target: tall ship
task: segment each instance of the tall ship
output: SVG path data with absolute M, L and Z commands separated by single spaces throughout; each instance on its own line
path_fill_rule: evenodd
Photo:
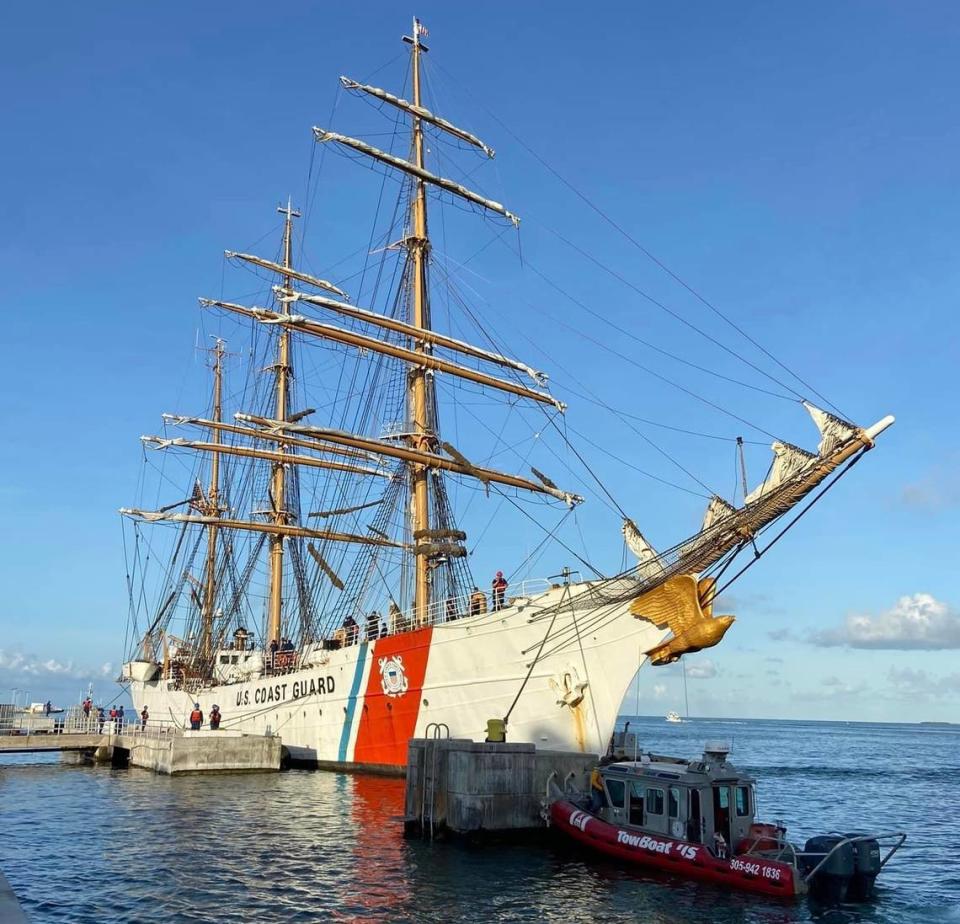
M 565 424 L 567 409 L 544 372 L 511 354 L 481 321 L 435 251 L 428 214 L 441 202 L 481 216 L 500 236 L 520 223 L 515 213 L 467 185 L 470 172 L 441 169 L 458 157 L 493 158 L 489 145 L 426 106 L 422 89 L 426 30 L 416 19 L 409 37 L 409 98 L 342 76 L 342 90 L 392 115 L 394 144 L 382 147 L 323 127 L 313 128 L 320 171 L 327 151 L 345 154 L 382 176 L 379 205 L 399 190 L 369 241 L 351 241 L 366 254 L 361 274 L 327 280 L 296 256 L 299 212 L 290 201 L 279 209 L 283 226 L 274 253 L 226 252 L 226 262 L 261 294 L 253 299 L 202 298 L 203 314 L 231 320 L 236 336 L 213 341 L 208 411 L 164 414 L 164 434 L 141 437 L 159 486 L 135 507 L 122 507 L 130 604 L 129 652 L 122 671 L 137 711 L 147 708 L 151 721 L 185 725 L 194 706 L 223 713 L 222 728 L 280 736 L 291 759 L 322 766 L 395 770 L 405 765 L 408 739 L 436 730 L 477 741 L 504 727 L 508 738 L 547 748 L 603 753 L 625 695 L 639 671 L 718 644 L 735 617 L 713 614 L 714 599 L 870 448 L 891 417 L 865 428 L 805 401 L 821 437 L 815 453 L 779 440 L 763 482 L 734 501 L 710 496 L 700 530 L 657 552 L 571 439 Z M 530 447 L 555 438 L 557 464 L 581 466 L 612 510 L 610 535 L 622 530 L 623 558 L 607 573 L 574 551 L 535 578 L 539 550 L 584 500 L 557 474 L 502 465 L 531 453 L 501 453 L 499 410 L 530 422 Z M 472 574 L 471 555 L 504 539 L 506 512 L 529 526 L 532 552 L 490 581 Z M 488 504 L 490 526 L 468 537 L 466 508 Z M 460 324 L 451 321 L 451 304 L 461 308 Z

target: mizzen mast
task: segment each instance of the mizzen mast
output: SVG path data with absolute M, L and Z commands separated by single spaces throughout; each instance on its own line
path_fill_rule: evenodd
M 267 642 L 280 642 L 282 633 L 284 535 L 281 530 L 270 535 L 268 616 L 267 621 Z M 278 420 L 287 421 L 289 413 L 289 389 L 292 372 L 290 357 L 290 330 L 282 325 L 278 340 L 277 361 L 274 367 L 275 377 L 275 415 Z M 284 461 L 276 461 L 272 464 L 270 487 L 270 498 L 273 524 L 278 527 L 290 526 L 290 517 L 286 505 L 286 466 Z M 294 210 L 289 199 L 286 207 L 278 207 L 278 212 L 284 215 L 283 253 L 284 285 L 288 290 L 292 287 L 292 221 L 300 216 L 299 211 Z M 289 306 L 287 302 L 281 302 L 281 314 L 289 314 Z M 279 442 L 275 451 L 282 457 L 286 446 Z
M 207 548 L 205 569 L 200 654 L 205 667 L 212 666 L 213 652 L 213 630 L 216 595 L 216 571 L 218 522 L 211 522 L 207 528 Z M 211 453 L 210 479 L 205 508 L 206 515 L 219 521 L 221 511 L 219 497 L 220 453 L 219 448 L 222 441 L 221 431 L 216 425 L 210 429 L 210 440 L 214 447 Z M 218 337 L 214 349 L 214 371 L 212 422 L 218 425 L 222 420 L 222 364 L 224 353 L 224 342 Z

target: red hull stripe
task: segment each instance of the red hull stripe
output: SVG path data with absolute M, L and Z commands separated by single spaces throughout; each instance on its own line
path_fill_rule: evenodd
M 795 897 L 794 869 L 790 864 L 748 856 L 739 856 L 726 860 L 717 859 L 702 845 L 676 840 L 663 835 L 650 835 L 608 823 L 564 800 L 551 805 L 551 820 L 553 825 L 576 840 L 608 855 L 634 865 L 652 868 L 681 877 L 709 882 L 735 889 L 790 898 Z
M 357 763 L 402 766 L 406 764 L 408 741 L 414 734 L 418 718 L 433 628 L 427 627 L 415 631 L 379 639 L 374 646 L 368 680 L 361 711 L 353 760 Z

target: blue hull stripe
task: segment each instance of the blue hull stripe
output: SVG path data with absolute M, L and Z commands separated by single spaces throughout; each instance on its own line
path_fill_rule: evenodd
M 338 760 L 343 762 L 347 761 L 347 751 L 351 734 L 358 695 L 363 676 L 368 644 L 364 641 L 359 647 L 357 663 L 346 707 L 338 754 Z

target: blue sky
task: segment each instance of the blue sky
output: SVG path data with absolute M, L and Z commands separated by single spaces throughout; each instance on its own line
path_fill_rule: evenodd
M 464 275 L 492 326 L 514 351 L 551 371 L 557 391 L 570 401 L 569 426 L 643 469 L 696 492 L 672 490 L 582 446 L 653 543 L 665 548 L 696 528 L 705 492 L 632 431 L 574 398 L 569 370 L 603 399 L 639 416 L 702 432 L 759 441 L 767 438 L 571 334 L 566 322 L 772 432 L 812 449 L 817 436 L 798 405 L 678 368 L 631 339 L 631 334 L 752 384 L 782 389 L 686 330 L 637 294 L 638 287 L 785 381 L 788 377 L 659 270 L 530 155 L 533 149 L 635 238 L 860 424 L 894 412 L 899 421 L 870 456 L 726 596 L 738 621 L 721 647 L 689 659 L 691 709 L 701 714 L 899 720 L 960 719 L 960 594 L 956 591 L 960 448 L 955 410 L 960 226 L 959 9 L 948 3 L 703 4 L 610 4 L 588 16 L 575 4 L 424 4 L 416 10 L 431 30 L 427 80 L 432 104 L 491 143 L 499 155 L 470 181 L 523 216 L 520 264 L 514 234 L 495 241 Z M 319 271 L 365 244 L 379 180 L 345 159 L 325 155 L 320 183 L 305 191 L 319 161 L 308 128 L 328 124 L 349 134 L 390 124 L 337 89 L 340 73 L 402 89 L 410 11 L 380 2 L 356 8 L 304 3 L 140 6 L 110 2 L 51 9 L 22 4 L 7 10 L 0 75 L 6 88 L 1 178 L 0 296 L 4 305 L 2 391 L 8 437 L 0 446 L 0 487 L 7 533 L 0 562 L 0 700 L 14 687 L 66 700 L 92 678 L 105 696 L 121 656 L 127 606 L 118 507 L 135 500 L 143 458 L 136 437 L 157 430 L 160 411 L 192 409 L 206 374 L 193 346 L 218 328 L 198 315 L 196 295 L 243 292 L 225 273 L 221 251 L 277 238 L 276 202 L 290 194 L 311 210 L 303 253 Z M 735 477 L 732 443 L 693 438 L 652 426 L 640 428 L 710 486 L 730 495 Z M 586 504 L 576 523 L 598 562 L 615 571 L 622 560 L 617 521 L 601 504 Z M 464 261 L 503 229 L 452 212 L 437 257 Z M 680 672 L 669 667 L 640 675 L 640 712 L 680 707 Z M 478 552 L 473 566 L 481 576 L 524 556 L 526 546 L 507 531 L 493 552 Z M 618 334 L 542 283 L 538 270 L 627 333 Z M 631 289 L 562 242 L 558 233 L 623 275 Z M 755 482 L 767 467 L 765 448 L 751 444 L 747 463 Z M 567 562 L 559 555 L 543 562 L 548 571 Z

